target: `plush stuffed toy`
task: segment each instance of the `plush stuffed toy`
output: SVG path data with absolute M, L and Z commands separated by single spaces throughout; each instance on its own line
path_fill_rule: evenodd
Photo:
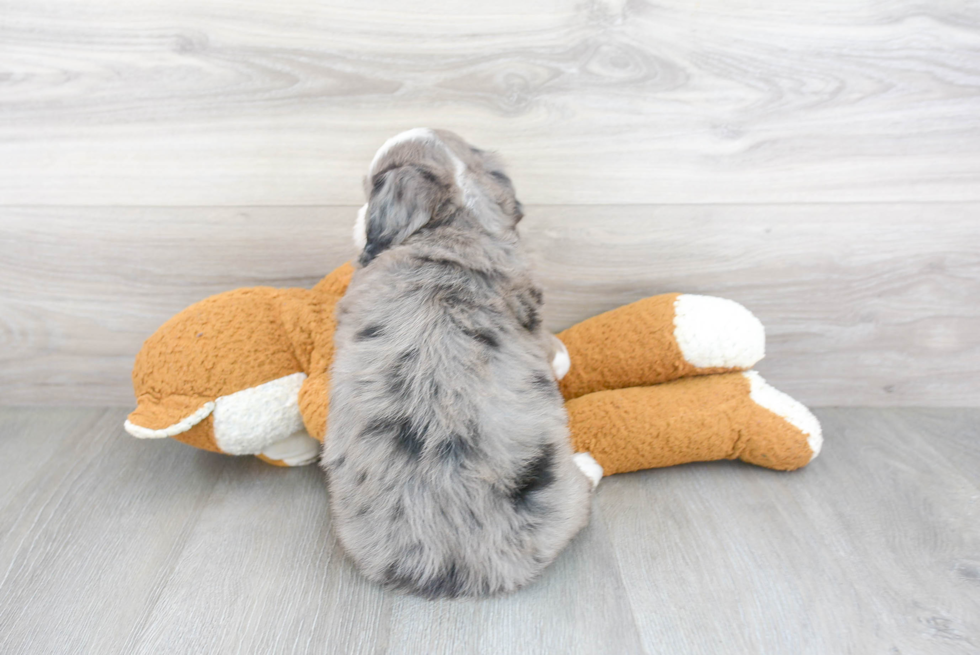
M 792 470 L 805 465 L 819 453 L 822 441 L 820 424 L 805 406 L 772 387 L 750 368 L 764 356 L 764 329 L 751 312 L 730 300 L 687 294 L 668 294 L 647 298 L 584 321 L 557 335 L 567 348 L 572 365 L 559 384 L 565 399 L 574 451 L 592 454 L 576 461 L 596 484 L 602 475 L 700 461 L 736 459 L 773 469 Z M 141 438 L 172 438 L 202 449 L 236 455 L 254 455 L 269 463 L 284 466 L 304 465 L 317 460 L 326 431 L 330 365 L 333 359 L 334 307 L 345 291 L 354 269 L 346 263 L 310 289 L 243 288 L 207 298 L 174 316 L 146 341 L 137 357 L 132 377 L 138 405 L 124 425 L 129 434 Z

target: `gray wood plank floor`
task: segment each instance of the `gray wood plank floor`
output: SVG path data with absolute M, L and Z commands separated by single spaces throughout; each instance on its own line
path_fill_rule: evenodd
M 429 602 L 385 592 L 362 580 L 342 554 L 331 534 L 325 486 L 317 469 L 281 470 L 248 458 L 235 459 L 194 450 L 172 441 L 144 443 L 123 435 L 123 409 L 0 409 L 0 652 L 8 653 L 623 653 L 958 653 L 980 653 L 980 409 L 822 409 L 826 450 L 810 467 L 788 475 L 725 461 L 617 476 L 604 480 L 595 496 L 592 522 L 539 581 L 512 596 L 482 601 Z

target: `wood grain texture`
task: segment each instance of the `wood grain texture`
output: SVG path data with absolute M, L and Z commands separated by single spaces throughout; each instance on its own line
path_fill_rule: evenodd
M 95 2 L 4 0 L 0 39 L 0 205 L 281 205 L 356 204 L 360 196 L 360 177 L 374 150 L 390 135 L 418 124 L 450 128 L 506 155 L 526 202 L 544 204 L 980 201 L 980 5 L 974 0 L 788 3 L 577 0 L 425 3 L 337 1 L 254 2 L 144 0 Z
M 874 203 L 853 205 L 598 207 L 549 207 L 538 210 L 527 226 L 528 243 L 546 289 L 551 327 L 561 328 L 587 317 L 649 295 L 675 291 L 721 296 L 741 302 L 761 319 L 767 330 L 767 357 L 757 368 L 777 387 L 811 405 L 918 405 L 973 406 L 980 404 L 980 230 L 980 206 L 971 204 L 886 205 Z
M 758 368 L 779 388 L 811 405 L 899 405 L 976 406 L 980 399 L 980 248 L 980 203 L 886 204 L 529 207 L 520 228 L 546 292 L 546 325 L 556 331 L 593 315 L 649 295 L 677 291 L 729 297 L 749 307 L 767 325 L 768 355 Z M 143 340 L 173 314 L 208 295 L 240 286 L 308 286 L 351 255 L 350 230 L 356 207 L 314 207 L 306 208 L 5 208 L 0 230 L 0 404 L 131 404 L 131 363 Z
M 977 488 L 929 444 L 944 440 L 945 432 L 933 432 L 914 415 L 881 410 L 838 409 L 818 411 L 827 437 L 822 455 L 809 467 L 788 475 L 732 463 L 702 464 L 612 477 L 600 497 L 614 547 L 635 616 L 649 617 L 640 627 L 646 651 L 677 653 L 975 653 L 980 645 L 980 591 L 976 583 L 980 537 Z M 977 421 L 977 412 L 946 411 L 950 423 L 961 427 Z
M 825 450 L 813 464 L 795 473 L 779 473 L 734 462 L 719 462 L 613 476 L 599 485 L 591 523 L 535 584 L 511 596 L 481 601 L 429 602 L 380 590 L 357 574 L 332 537 L 324 479 L 315 467 L 281 470 L 247 458 L 230 458 L 166 441 L 140 442 L 121 433 L 122 409 L 0 409 L 0 466 L 13 475 L 0 478 L 0 649 L 13 653 L 390 653 L 399 655 L 492 653 L 689 654 L 899 652 L 943 655 L 976 653 L 980 644 L 980 526 L 975 472 L 961 466 L 977 453 L 967 437 L 980 422 L 980 409 L 825 409 L 817 412 L 825 428 Z
M 222 456 L 189 458 L 179 444 L 126 441 L 120 433 L 121 411 L 48 409 L 39 411 L 5 410 L 0 414 L 0 467 L 28 479 L 5 491 L 0 503 L 0 642 L 0 652 L 21 653 L 119 653 L 132 630 L 153 607 L 174 560 L 184 547 L 188 530 L 206 504 L 222 468 L 232 462 Z
M 923 427 L 923 431 L 930 436 L 929 442 L 931 446 L 946 456 L 962 475 L 973 482 L 976 487 L 980 488 L 980 422 L 965 422 L 956 420 L 955 416 L 941 410 L 926 408 L 896 408 L 895 412 L 889 415 L 899 420 L 912 421 Z M 978 563 L 976 578 L 980 581 L 980 561 Z
M 393 598 L 361 579 L 331 534 L 325 478 L 317 466 L 284 470 L 269 466 L 253 458 L 236 458 L 217 481 L 208 507 L 202 512 L 181 553 L 176 559 L 152 612 L 130 636 L 124 652 L 149 654 L 170 652 L 341 653 L 379 652 L 385 643 Z
M 626 596 L 622 578 L 601 517 L 603 509 L 595 502 L 590 522 L 539 580 L 519 593 L 495 599 L 463 602 L 453 601 L 430 602 L 412 597 L 400 597 L 393 603 L 389 642 L 393 652 L 426 653 L 520 653 L 524 655 L 550 655 L 556 653 L 602 653 L 631 654 L 644 653 L 636 623 L 644 617 L 635 617 Z M 438 617 L 439 629 L 433 630 L 432 617 Z
M 161 209 L 157 208 L 6 208 L 0 227 L 0 372 L 0 404 L 58 403 L 78 405 L 134 403 L 130 375 L 134 356 L 146 339 L 168 318 L 199 299 L 240 286 L 309 286 L 353 254 L 351 232 L 356 208 L 281 208 L 273 210 L 242 208 Z

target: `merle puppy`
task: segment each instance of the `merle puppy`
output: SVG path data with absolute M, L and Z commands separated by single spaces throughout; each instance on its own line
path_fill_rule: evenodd
M 363 247 L 355 275 L 337 311 L 336 354 L 331 374 L 329 421 L 323 464 L 328 474 L 333 521 L 341 543 L 364 574 L 385 585 L 428 597 L 483 596 L 517 589 L 537 576 L 588 521 L 591 484 L 572 459 L 564 407 L 550 363 L 561 343 L 542 329 L 539 314 L 543 295 L 532 282 L 515 227 L 523 215 L 510 181 L 493 155 L 470 146 L 453 133 L 417 128 L 390 139 L 375 155 L 365 186 L 370 199 L 358 222 Z

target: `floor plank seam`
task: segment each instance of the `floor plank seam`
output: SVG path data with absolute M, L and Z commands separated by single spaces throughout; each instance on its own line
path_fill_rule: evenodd
M 610 530 L 608 525 L 605 520 L 605 511 L 599 511 L 599 521 L 602 528 L 602 538 L 607 547 L 607 550 L 613 558 L 615 568 L 617 575 L 617 585 L 620 589 L 630 609 L 631 624 L 633 627 L 635 639 L 640 649 L 640 655 L 650 655 L 646 650 L 642 637 L 640 626 L 636 612 L 636 609 L 624 582 L 622 565 L 617 552 L 610 538 Z M 596 506 L 601 508 L 600 490 L 598 488 L 595 497 Z
M 194 509 L 186 518 L 180 532 L 170 548 L 165 566 L 153 584 L 147 595 L 151 599 L 133 627 L 122 652 L 131 653 L 141 652 L 139 647 L 145 635 L 145 631 L 154 616 L 159 602 L 170 583 L 180 559 L 192 537 L 203 513 L 207 507 L 221 478 L 227 469 L 228 462 L 223 462 L 220 474 L 211 476 L 211 482 L 207 489 L 207 493 L 198 496 Z

